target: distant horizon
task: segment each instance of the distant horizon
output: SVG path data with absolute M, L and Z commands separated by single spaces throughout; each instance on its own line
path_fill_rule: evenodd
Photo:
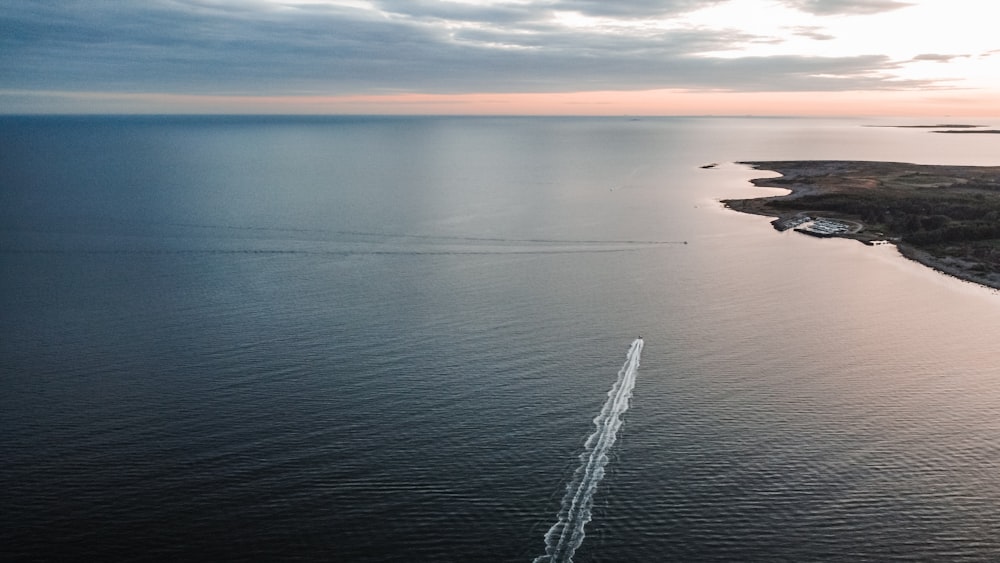
M 1000 120 L 998 116 L 940 116 L 936 118 L 923 116 L 835 115 L 695 114 L 496 114 L 396 113 L 267 113 L 159 112 L 132 112 L 128 113 L 90 112 L 27 112 L 23 113 L 0 113 L 0 118 L 55 118 L 59 117 L 76 118 L 126 118 L 130 117 L 143 118 L 213 118 L 411 118 L 529 118 L 608 119 L 622 118 L 633 119 L 676 119 L 680 118 L 701 119 L 824 119 L 849 121 L 866 119 L 881 120 L 897 119 L 902 120 L 922 120 L 921 125 L 903 124 L 909 127 L 921 126 L 930 128 L 955 126 L 972 127 L 989 127 L 991 123 L 972 123 L 977 120 Z M 879 124 L 871 126 L 892 126 Z M 953 121 L 947 124 L 944 120 Z
M 973 0 L 621 0 L 611 3 L 592 0 L 230 0 L 151 0 L 141 3 L 61 3 L 49 6 L 28 0 L 8 0 L 0 19 L 0 114 L 182 114 L 743 115 L 934 117 L 1000 115 L 1000 43 L 981 3 Z
M 361 96 L 231 96 L 172 94 L 73 92 L 19 93 L 14 95 L 0 89 L 0 115 L 459 115 L 482 116 L 694 116 L 831 117 L 941 119 L 948 117 L 957 119 L 1000 118 L 1000 109 L 991 98 L 983 100 L 970 91 L 962 97 L 935 97 L 935 92 L 682 92 L 660 91 L 481 94 L 408 94 Z

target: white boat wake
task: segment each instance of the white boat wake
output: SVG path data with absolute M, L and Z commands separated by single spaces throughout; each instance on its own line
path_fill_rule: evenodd
M 604 468 L 608 462 L 607 455 L 616 440 L 618 430 L 622 424 L 621 415 L 627 411 L 634 386 L 644 342 L 641 337 L 633 341 L 626 356 L 626 362 L 619 371 L 617 378 L 599 415 L 594 419 L 595 431 L 590 435 L 580 456 L 581 463 L 567 487 L 558 516 L 558 520 L 545 535 L 546 553 L 536 558 L 533 563 L 570 563 L 575 552 L 585 538 L 584 528 L 590 520 L 594 494 L 604 475 Z

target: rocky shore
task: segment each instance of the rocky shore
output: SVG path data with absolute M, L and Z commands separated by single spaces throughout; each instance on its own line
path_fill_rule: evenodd
M 850 227 L 831 236 L 854 239 L 867 244 L 890 242 L 906 257 L 954 277 L 1000 290 L 1000 167 L 939 166 L 867 161 L 771 161 L 767 162 L 741 162 L 756 169 L 778 172 L 781 177 L 753 179 L 753 185 L 789 189 L 788 195 L 722 201 L 727 207 L 741 212 L 775 217 L 774 226 L 779 230 L 804 224 L 809 235 L 809 221 L 839 222 Z

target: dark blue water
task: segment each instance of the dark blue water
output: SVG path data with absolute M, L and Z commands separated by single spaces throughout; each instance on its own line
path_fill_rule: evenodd
M 728 163 L 738 160 L 819 158 L 897 160 L 927 163 L 994 164 L 999 140 L 973 135 L 934 136 L 918 130 L 859 127 L 866 122 L 775 119 L 359 118 L 0 118 L 0 482 L 4 486 L 0 541 L 5 559 L 409 561 L 530 561 L 546 554 L 546 533 L 554 526 L 635 336 L 645 338 L 641 362 L 573 561 L 704 560 L 796 561 L 991 560 L 1000 557 L 1000 394 L 997 387 L 1000 302 L 997 293 L 946 277 L 898 257 L 893 248 L 775 233 L 763 219 L 721 209 L 717 199 L 768 192 L 745 181 L 761 173 Z

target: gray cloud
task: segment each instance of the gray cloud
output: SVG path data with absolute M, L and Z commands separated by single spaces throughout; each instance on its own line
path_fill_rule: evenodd
M 612 15 L 627 8 L 630 16 L 684 11 L 705 3 L 684 0 L 608 2 L 589 0 L 560 0 L 529 6 L 515 4 L 480 7 L 451 2 L 381 0 L 378 5 L 385 12 L 312 4 L 285 4 L 223 0 L 146 0 L 142 2 L 107 3 L 73 0 L 51 3 L 9 0 L 0 15 L 0 88 L 11 90 L 50 90 L 152 92 L 215 94 L 351 94 L 413 91 L 438 93 L 582 91 L 592 89 L 627 90 L 661 88 L 740 90 L 824 90 L 883 89 L 917 85 L 891 80 L 892 62 L 881 56 L 841 57 L 764 57 L 725 59 L 701 55 L 729 48 L 733 43 L 767 40 L 747 35 L 700 29 L 630 35 L 557 27 L 549 18 L 553 10 L 574 10 L 593 15 Z
M 805 12 L 821 15 L 846 14 L 874 14 L 902 8 L 912 5 L 912 2 L 893 0 L 782 0 L 785 4 Z
M 725 0 L 558 0 L 550 4 L 553 9 L 578 12 L 589 16 L 605 16 L 629 19 L 678 14 L 722 3 Z
M 958 55 L 936 54 L 919 54 L 911 60 L 916 61 L 926 61 L 946 63 L 957 58 L 967 58 L 972 55 Z
M 790 28 L 790 30 L 793 34 L 811 39 L 820 41 L 833 40 L 835 37 L 826 33 L 823 33 L 821 28 L 813 26 L 799 26 L 801 27 Z
M 534 21 L 550 12 L 546 6 L 537 7 L 520 4 L 497 4 L 486 6 L 481 6 L 450 1 L 424 0 L 378 0 L 375 5 L 387 12 L 421 20 L 442 20 L 462 22 L 481 22 L 499 25 L 523 24 Z

